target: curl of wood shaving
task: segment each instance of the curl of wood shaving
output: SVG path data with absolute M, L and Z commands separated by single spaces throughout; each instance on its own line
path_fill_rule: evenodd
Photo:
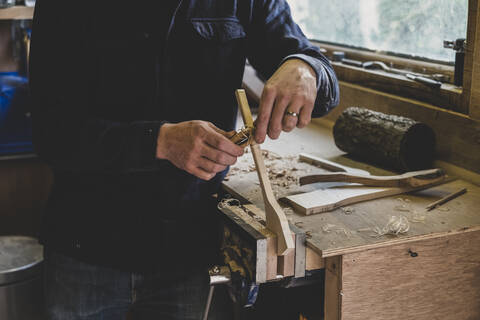
M 386 235 L 396 235 L 403 234 L 408 232 L 410 228 L 410 224 L 407 218 L 403 216 L 392 216 L 385 227 L 383 228 L 375 227 L 373 231 L 376 233 L 375 237 L 378 237 Z
M 232 198 L 224 198 L 218 203 L 217 208 L 221 210 L 229 207 L 240 207 L 241 205 L 240 201 L 238 199 Z
M 350 215 L 354 213 L 355 213 L 355 209 L 352 207 L 345 207 L 341 208 L 341 209 L 345 215 Z

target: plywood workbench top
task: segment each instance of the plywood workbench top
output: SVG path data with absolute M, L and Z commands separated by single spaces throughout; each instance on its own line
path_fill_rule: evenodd
M 364 202 L 350 206 L 349 210 L 340 209 L 330 212 L 309 216 L 304 216 L 295 212 L 286 205 L 286 214 L 291 222 L 307 233 L 307 245 L 323 258 L 425 239 L 440 237 L 451 234 L 480 230 L 480 186 L 462 179 L 458 179 L 452 182 L 417 193 Z M 261 148 L 272 152 L 267 158 L 271 159 L 273 184 L 278 198 L 293 194 L 315 190 L 318 186 L 314 185 L 300 187 L 296 181 L 285 179 L 285 175 L 290 175 L 296 178 L 303 175 L 325 172 L 325 170 L 297 161 L 299 153 L 307 153 L 351 167 L 366 170 L 375 175 L 387 175 L 391 172 L 370 166 L 350 159 L 334 145 L 330 126 L 313 123 L 307 128 L 287 134 L 283 133 L 279 140 L 266 142 Z M 230 175 L 224 183 L 224 188 L 236 198 L 250 202 L 263 210 L 263 202 L 256 172 L 252 171 L 253 161 L 249 152 L 232 168 Z M 410 222 L 410 230 L 405 234 L 397 236 L 379 236 L 373 231 L 376 227 L 383 228 L 392 216 L 405 216 Z M 468 188 L 468 193 L 430 212 L 425 212 L 426 205 L 464 187 Z M 274 182 L 278 175 L 279 183 Z M 447 166 L 447 172 L 451 166 Z

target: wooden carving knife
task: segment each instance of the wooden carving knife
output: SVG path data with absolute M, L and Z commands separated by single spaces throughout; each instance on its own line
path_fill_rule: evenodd
M 269 229 L 277 235 L 277 255 L 288 255 L 295 247 L 288 221 L 285 214 L 276 199 L 273 192 L 268 176 L 267 170 L 263 158 L 262 152 L 259 145 L 257 145 L 252 138 L 250 146 L 257 170 L 258 175 L 265 205 L 266 220 L 267 228 Z M 253 120 L 247 98 L 244 90 L 236 90 L 236 96 L 243 120 L 247 128 L 254 128 Z

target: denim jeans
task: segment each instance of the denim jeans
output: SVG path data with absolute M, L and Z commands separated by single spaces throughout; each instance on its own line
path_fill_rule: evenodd
M 87 264 L 57 253 L 46 251 L 44 265 L 46 317 L 50 320 L 82 320 L 153 319 L 157 320 L 182 319 L 201 319 L 206 303 L 209 287 L 207 270 L 198 270 L 182 277 L 173 278 L 164 272 L 144 274 L 133 273 Z M 221 290 L 216 290 L 208 319 L 232 319 L 230 304 L 226 293 Z

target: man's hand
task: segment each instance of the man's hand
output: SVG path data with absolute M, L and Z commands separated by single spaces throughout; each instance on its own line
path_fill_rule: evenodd
M 158 159 L 164 159 L 168 160 L 181 169 L 203 180 L 210 180 L 219 172 L 225 170 L 227 166 L 235 164 L 238 157 L 243 155 L 244 150 L 230 141 L 227 137 L 227 133 L 208 122 L 202 121 L 189 121 L 176 124 L 165 124 L 161 127 L 157 141 L 157 148 L 156 155 Z
M 290 132 L 296 127 L 302 128 L 310 123 L 313 109 L 317 94 L 316 73 L 308 64 L 301 60 L 297 59 L 290 59 L 283 64 L 267 82 L 263 91 L 260 103 L 259 114 L 256 123 L 256 130 L 255 139 L 257 143 L 264 143 L 267 134 L 272 139 L 277 139 L 280 135 L 281 131 Z

